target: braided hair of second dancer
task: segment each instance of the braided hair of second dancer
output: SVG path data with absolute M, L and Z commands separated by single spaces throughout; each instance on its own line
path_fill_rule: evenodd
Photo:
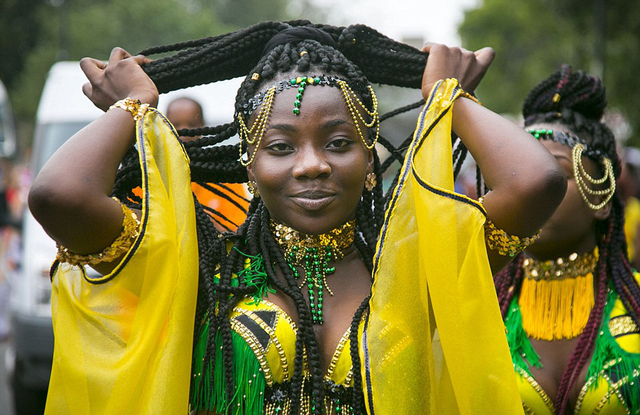
M 371 108 L 371 98 L 365 86 L 372 82 L 419 89 L 427 55 L 412 47 L 396 42 L 365 26 L 336 27 L 311 24 L 305 20 L 284 23 L 266 22 L 229 34 L 177 44 L 152 48 L 141 52 L 145 55 L 178 51 L 172 56 L 156 60 L 143 68 L 162 92 L 247 75 L 237 94 L 236 111 L 242 111 L 250 98 L 269 87 L 285 73 L 292 72 L 304 74 L 311 70 L 340 77 L 346 80 L 365 105 Z M 196 202 L 196 216 L 200 263 L 198 299 L 196 311 L 196 335 L 201 321 L 208 316 L 211 327 L 204 364 L 224 365 L 227 394 L 232 397 L 234 388 L 231 327 L 228 315 L 238 301 L 256 289 L 247 286 L 242 279 L 232 284 L 233 274 L 242 269 L 245 257 L 238 252 L 253 255 L 262 254 L 266 264 L 276 263 L 286 282 L 276 278 L 273 267 L 265 267 L 271 283 L 294 301 L 299 318 L 294 374 L 291 383 L 292 414 L 298 411 L 302 381 L 303 351 L 307 352 L 313 406 L 323 412 L 324 391 L 318 344 L 313 328 L 310 310 L 269 229 L 269 212 L 259 198 L 255 198 L 250 205 L 247 218 L 235 234 L 229 233 L 222 235 L 214 228 L 210 215 L 215 213 Z M 192 181 L 205 185 L 209 183 L 235 183 L 247 181 L 246 169 L 239 163 L 237 145 L 220 145 L 238 132 L 238 127 L 234 122 L 219 126 L 179 131 L 180 135 L 204 137 L 184 144 L 190 159 Z M 372 191 L 364 191 L 356 212 L 357 229 L 355 243 L 368 269 L 372 271 L 373 253 L 383 217 L 385 201 L 381 179 Z M 134 205 L 141 202 L 130 190 L 140 184 L 140 173 L 135 148 L 124 159 L 114 187 L 114 195 Z M 359 322 L 367 307 L 368 297 L 362 303 L 353 317 L 351 327 L 351 357 L 355 368 L 360 366 L 357 335 Z M 383 165 L 374 150 L 374 171 L 379 178 L 393 160 L 402 161 L 402 153 L 381 136 L 379 142 L 390 150 L 391 159 Z M 353 406 L 355 414 L 364 413 L 360 371 L 355 369 Z M 215 362 L 214 339 L 218 330 L 223 338 L 223 362 Z M 259 74 L 259 83 L 251 79 L 253 73 Z M 214 275 L 219 273 L 221 279 L 214 284 Z M 231 242 L 236 249 L 227 249 Z
M 598 150 L 613 162 L 616 178 L 620 173 L 620 161 L 616 152 L 616 144 L 612 131 L 601 121 L 606 105 L 605 89 L 600 79 L 580 71 L 573 72 L 569 65 L 563 65 L 559 70 L 533 88 L 524 103 L 523 112 L 525 119 L 525 126 L 541 123 L 561 124 L 569 128 L 575 134 L 584 140 L 590 149 Z M 598 281 L 595 303 L 583 332 L 580 336 L 577 345 L 563 373 L 556 400 L 557 413 L 564 413 L 570 393 L 579 376 L 581 370 L 591 356 L 604 312 L 607 294 L 607 285 L 612 284 L 635 323 L 640 325 L 640 290 L 627 256 L 627 249 L 624 231 L 624 206 L 616 193 L 611 200 L 612 206 L 611 213 L 607 219 L 599 222 L 596 227 L 596 232 L 599 256 L 596 273 Z M 507 315 L 510 303 L 519 291 L 523 275 L 522 268 L 523 256 L 521 255 L 495 277 L 495 281 L 503 317 Z

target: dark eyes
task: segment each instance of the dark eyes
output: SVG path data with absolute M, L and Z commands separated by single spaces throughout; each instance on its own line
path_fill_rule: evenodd
M 288 151 L 292 150 L 292 147 L 287 144 L 282 142 L 277 142 L 279 143 L 274 143 L 266 147 L 268 149 L 275 152 L 281 152 Z
M 341 148 L 339 149 L 345 148 L 350 145 L 353 144 L 353 140 L 346 138 L 339 138 L 332 140 L 326 147 L 336 149 Z
M 351 138 L 340 137 L 330 141 L 326 146 L 327 149 L 334 149 L 332 150 L 341 149 L 345 149 L 352 145 L 354 142 Z M 265 148 L 273 152 L 281 153 L 290 152 L 294 150 L 292 146 L 284 142 L 277 142 L 269 145 Z

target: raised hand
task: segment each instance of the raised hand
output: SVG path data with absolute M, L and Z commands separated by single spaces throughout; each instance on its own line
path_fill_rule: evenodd
M 458 47 L 451 47 L 441 44 L 429 43 L 422 48 L 422 51 L 429 53 L 422 81 L 422 91 L 423 97 L 427 98 L 431 90 L 434 83 L 441 79 L 448 78 L 457 78 L 464 90 L 471 93 L 476 89 L 494 58 L 495 54 L 494 50 L 490 47 L 486 47 L 474 52 Z
M 112 50 L 108 63 L 92 58 L 85 58 L 80 61 L 81 68 L 90 82 L 83 84 L 83 92 L 97 107 L 105 111 L 118 100 L 128 97 L 134 98 L 156 107 L 159 93 L 154 83 L 142 69 L 141 65 L 151 62 L 151 59 L 141 55 L 133 56 L 123 49 L 117 47 Z

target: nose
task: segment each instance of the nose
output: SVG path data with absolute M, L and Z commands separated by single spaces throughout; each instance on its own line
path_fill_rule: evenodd
M 330 175 L 331 171 L 331 167 L 326 158 L 326 154 L 323 150 L 310 145 L 301 147 L 297 152 L 295 161 L 292 173 L 294 178 L 306 178 L 313 179 L 324 176 Z

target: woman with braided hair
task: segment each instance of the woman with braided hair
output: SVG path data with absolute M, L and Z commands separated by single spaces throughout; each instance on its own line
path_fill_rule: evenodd
M 135 57 L 116 47 L 107 63 L 87 58 L 80 63 L 89 80 L 83 91 L 105 114 L 65 143 L 41 171 L 30 192 L 30 209 L 60 246 L 52 271 L 55 351 L 47 413 L 186 413 L 264 414 L 515 413 L 522 412 L 489 270 L 502 268 L 514 254 L 525 247 L 562 198 L 566 181 L 553 157 L 530 135 L 478 104 L 471 93 L 477 86 L 494 56 L 489 47 L 475 52 L 429 44 L 421 51 L 394 41 L 363 25 L 341 28 L 300 21 L 285 23 L 266 22 L 230 34 L 147 50 Z M 176 132 L 157 109 L 158 93 L 244 75 L 237 97 L 234 122 L 217 127 Z M 380 114 L 371 82 L 422 89 L 426 104 L 413 137 L 397 149 L 379 134 Z M 246 220 L 236 233 L 218 233 L 207 211 L 191 196 L 190 183 L 247 183 L 254 196 Z M 468 149 L 481 167 L 491 190 L 483 205 L 453 192 L 453 162 Z M 394 160 L 404 164 L 388 194 L 383 194 L 381 174 Z M 377 158 L 376 142 L 388 148 L 391 162 Z M 88 276 L 81 266 L 88 264 L 102 274 L 99 278 Z M 155 62 L 143 55 L 178 51 Z M 203 137 L 180 145 L 177 134 Z M 241 145 L 226 145 L 224 141 L 238 134 Z M 452 130 L 458 137 L 459 150 L 452 152 Z M 142 198 L 130 191 L 140 185 Z M 485 246 L 484 223 L 487 227 L 488 253 Z
M 629 264 L 624 232 L 624 209 L 616 191 L 616 179 L 621 170 L 613 134 L 601 120 L 606 106 L 605 89 L 600 79 L 565 65 L 531 90 L 524 103 L 525 128 L 554 155 L 568 176 L 568 188 L 562 203 L 542 229 L 540 238 L 495 277 L 499 300 L 507 328 L 507 335 L 524 405 L 531 414 L 609 414 L 640 413 L 640 292 L 637 276 Z

